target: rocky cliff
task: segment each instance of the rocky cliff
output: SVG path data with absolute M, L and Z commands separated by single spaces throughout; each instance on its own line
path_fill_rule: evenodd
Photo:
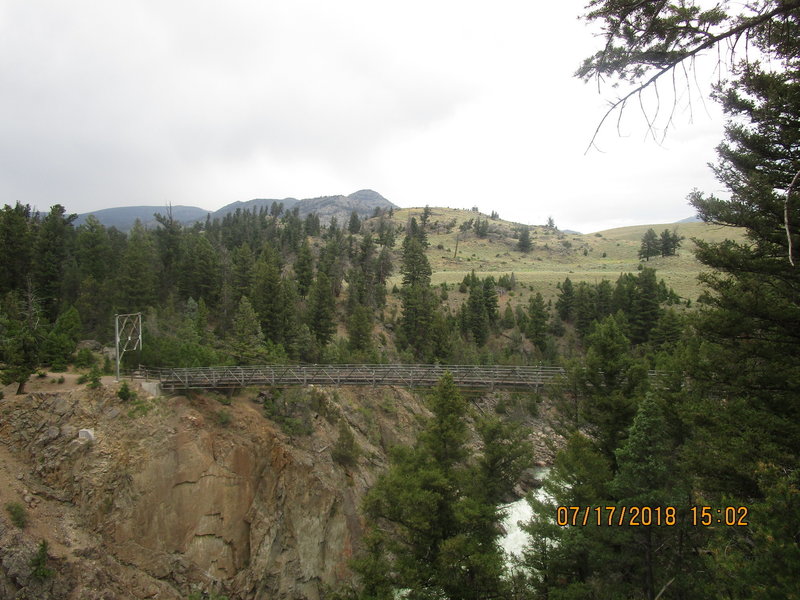
M 24 529 L 15 528 L 5 510 L 0 519 L 0 543 L 4 550 L 0 563 L 0 597 L 105 598 L 184 598 L 196 590 L 217 590 L 236 598 L 317 598 L 323 586 L 335 586 L 349 577 L 347 563 L 363 528 L 356 506 L 385 461 L 385 447 L 411 438 L 425 409 L 414 396 L 404 391 L 305 391 L 292 394 L 295 423 L 306 419 L 307 435 L 289 436 L 244 394 L 226 407 L 213 397 L 141 399 L 124 404 L 110 388 L 41 393 L 7 399 L 0 403 L 1 474 L 0 501 L 24 504 L 30 524 Z M 342 420 L 352 430 L 360 453 L 347 469 L 331 460 Z M 43 580 L 32 576 L 30 562 L 41 539 L 48 541 L 50 562 L 57 574 Z M 80 429 L 91 430 L 94 440 L 78 437 Z
M 232 599 L 316 598 L 349 580 L 348 562 L 360 540 L 363 525 L 358 509 L 362 497 L 386 463 L 386 448 L 411 441 L 427 412 L 419 398 L 405 390 L 385 389 L 293 390 L 276 397 L 241 394 L 231 399 L 210 394 L 189 397 L 149 398 L 139 389 L 136 401 L 122 402 L 113 384 L 97 390 L 81 389 L 37 393 L 0 400 L 0 503 L 21 505 L 27 515 L 27 527 L 16 527 L 7 508 L 0 514 L 0 598 L 178 599 L 202 592 L 222 593 Z M 352 432 L 357 452 L 346 462 L 332 459 L 343 429 Z M 47 544 L 45 564 L 35 562 L 43 539 Z M 44 577 L 37 564 L 53 573 Z

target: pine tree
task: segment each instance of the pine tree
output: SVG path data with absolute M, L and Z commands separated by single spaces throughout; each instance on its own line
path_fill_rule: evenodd
M 3 300 L 2 312 L 0 310 L 0 354 L 3 364 L 0 374 L 0 381 L 5 385 L 17 383 L 17 395 L 23 394 L 26 382 L 39 364 L 41 344 L 45 334 L 39 302 L 35 295 L 30 282 L 26 290 L 9 293 Z
M 649 339 L 650 333 L 657 323 L 661 314 L 658 285 L 655 270 L 645 267 L 636 278 L 636 288 L 632 310 L 630 317 L 631 329 L 631 341 L 636 344 L 645 342 Z
M 247 296 L 242 296 L 233 319 L 233 329 L 227 343 L 228 351 L 237 365 L 250 365 L 263 363 L 266 357 L 264 345 L 265 339 L 257 316 Z
M 24 289 L 26 282 L 31 270 L 32 248 L 33 233 L 31 229 L 31 211 L 30 206 L 24 206 L 17 202 L 13 208 L 6 204 L 0 214 L 0 254 L 3 258 L 0 262 L 0 295 L 12 290 Z
M 366 352 L 371 349 L 372 345 L 371 341 L 372 327 L 371 310 L 367 307 L 362 305 L 355 308 L 352 313 L 348 321 L 349 345 L 350 350 L 356 352 Z
M 330 280 L 325 272 L 320 270 L 317 274 L 309 295 L 307 319 L 307 325 L 320 346 L 325 346 L 331 339 L 336 329 L 335 318 L 335 301 Z
M 572 321 L 574 312 L 575 294 L 574 287 L 568 276 L 563 283 L 559 283 L 557 287 L 561 291 L 555 305 L 556 310 L 560 318 L 564 321 Z
M 206 236 L 192 232 L 183 236 L 181 243 L 181 251 L 178 266 L 179 275 L 178 280 L 181 299 L 204 299 L 210 306 L 215 306 L 218 299 L 220 278 L 219 261 L 217 253 Z
M 34 244 L 34 255 L 36 259 L 33 264 L 32 273 L 35 286 L 40 299 L 44 315 L 52 322 L 58 315 L 65 262 L 72 249 L 74 238 L 74 230 L 71 223 L 78 217 L 74 214 L 66 215 L 66 209 L 57 203 L 51 209 L 47 216 L 43 219 Z
M 662 246 L 658 236 L 654 230 L 651 227 L 643 236 L 640 249 L 638 253 L 639 258 L 648 261 L 650 257 L 660 255 L 662 251 Z
M 431 268 L 424 251 L 424 245 L 418 238 L 407 236 L 403 246 L 403 256 L 400 270 L 403 276 L 402 299 L 402 310 L 398 343 L 403 348 L 409 348 L 418 359 L 432 360 L 434 354 L 431 333 L 435 321 L 436 299 L 430 287 Z
M 298 291 L 301 297 L 306 297 L 313 281 L 314 274 L 313 271 L 313 259 L 310 247 L 306 238 L 303 242 L 298 253 L 297 258 L 294 264 L 294 270 Z
M 352 211 L 350 215 L 348 226 L 348 232 L 354 235 L 359 233 L 361 229 L 361 221 L 356 211 Z
M 143 311 L 156 304 L 156 266 L 157 256 L 150 237 L 138 219 L 130 232 L 117 277 L 117 294 L 116 307 L 120 313 L 130 313 Z
M 391 597 L 394 589 L 409 589 L 418 597 L 438 597 L 488 599 L 506 593 L 504 558 L 496 543 L 500 514 L 497 505 L 513 484 L 523 467 L 529 463 L 530 451 L 520 435 L 508 427 L 491 421 L 479 424 L 483 453 L 477 462 L 469 462 L 468 433 L 465 421 L 466 404 L 456 388 L 450 375 L 446 373 L 431 396 L 432 417 L 413 448 L 399 447 L 393 453 L 390 466 L 368 493 L 364 506 L 371 527 L 367 537 L 367 551 L 354 563 L 361 580 L 363 597 Z
M 495 281 L 491 275 L 484 278 L 482 285 L 483 298 L 488 324 L 493 327 L 496 324 L 499 317 L 499 307 L 498 296 Z
M 518 239 L 517 248 L 520 252 L 527 253 L 531 251 L 532 245 L 529 227 L 523 226 L 520 230 Z
M 231 284 L 232 288 L 235 292 L 237 299 L 244 295 L 250 295 L 252 288 L 255 263 L 255 257 L 249 244 L 245 242 L 240 246 L 235 247 L 230 253 L 231 269 Z
M 60 371 L 66 370 L 67 363 L 71 360 L 82 331 L 82 327 L 79 314 L 75 307 L 71 307 L 59 315 L 52 329 L 43 341 L 41 352 L 41 359 L 52 366 L 53 370 Z
M 466 304 L 466 325 L 473 339 L 478 346 L 482 346 L 487 340 L 489 333 L 489 322 L 484 299 L 484 290 L 479 279 L 475 284 L 471 286 L 468 298 Z
M 661 234 L 659 238 L 661 255 L 663 257 L 674 256 L 679 248 L 684 237 L 679 235 L 676 228 L 672 231 L 665 229 Z
M 266 243 L 262 253 L 254 265 L 253 282 L 250 294 L 252 305 L 258 315 L 264 335 L 266 340 L 276 343 L 280 341 L 282 334 L 280 327 L 280 315 L 282 308 L 280 302 L 281 273 L 277 253 Z
M 77 230 L 75 253 L 80 266 L 81 274 L 85 277 L 92 277 L 97 281 L 102 281 L 105 277 L 114 272 L 114 263 L 120 258 L 113 255 L 111 244 L 106 228 L 100 223 L 94 215 L 89 215 L 84 223 L 79 226 Z
M 540 351 L 544 351 L 547 341 L 548 322 L 549 317 L 545 303 L 541 293 L 537 292 L 535 295 L 530 297 L 528 307 L 528 317 L 525 332 L 526 335 Z

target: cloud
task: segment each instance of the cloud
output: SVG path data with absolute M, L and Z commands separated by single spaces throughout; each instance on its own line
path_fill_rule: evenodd
M 618 140 L 616 131 L 603 131 L 603 153 L 582 154 L 603 111 L 605 97 L 570 76 L 596 42 L 575 17 L 584 7 L 577 0 L 536 5 L 520 0 L 500 0 L 490 6 L 470 0 L 433 2 L 410 0 L 393 6 L 364 0 L 269 2 L 236 0 L 223 4 L 211 1 L 31 2 L 8 0 L 0 8 L 0 108 L 0 197 L 6 202 L 21 201 L 43 206 L 59 202 L 78 212 L 114 205 L 168 202 L 215 208 L 228 202 L 256 197 L 315 196 L 372 187 L 400 205 L 481 206 L 522 222 L 543 222 L 549 214 L 575 228 L 610 215 L 647 220 L 674 209 L 696 183 L 717 139 L 718 125 L 694 127 L 672 131 L 664 148 L 641 142 L 644 130 L 631 114 L 629 139 Z

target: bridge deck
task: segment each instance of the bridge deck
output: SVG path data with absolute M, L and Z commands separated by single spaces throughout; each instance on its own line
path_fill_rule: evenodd
M 472 389 L 506 389 L 535 390 L 563 373 L 561 367 L 536 366 L 418 365 L 378 365 L 356 364 L 352 365 L 271 365 L 263 366 L 141 369 L 134 373 L 135 377 L 158 380 L 162 390 L 169 391 L 189 389 L 224 389 L 265 386 L 283 387 L 313 385 L 397 386 L 406 387 L 433 387 L 446 372 L 451 372 L 456 386 Z

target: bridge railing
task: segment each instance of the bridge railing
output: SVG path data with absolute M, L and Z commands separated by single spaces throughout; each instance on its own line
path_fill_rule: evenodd
M 342 365 L 279 365 L 173 368 L 141 368 L 130 374 L 134 377 L 158 380 L 163 390 L 239 388 L 253 386 L 355 385 L 371 386 L 433 387 L 446 372 L 450 372 L 458 387 L 484 389 L 536 389 L 564 373 L 563 368 L 547 366 L 506 366 L 403 364 L 346 364 Z

